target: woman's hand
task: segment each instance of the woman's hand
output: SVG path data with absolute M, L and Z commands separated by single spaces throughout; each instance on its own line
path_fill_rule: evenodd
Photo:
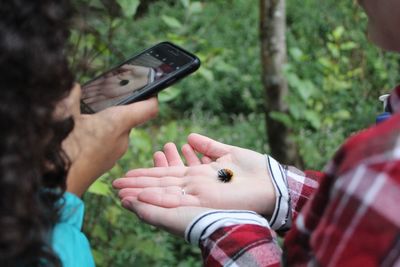
M 98 113 L 89 115 L 80 114 L 80 87 L 76 86 L 66 100 L 61 102 L 57 110 L 57 114 L 64 110 L 63 114 L 72 115 L 75 123 L 74 129 L 63 143 L 63 147 L 72 162 L 67 179 L 67 190 L 79 196 L 81 196 L 94 181 L 105 172 L 112 168 L 118 159 L 124 154 L 128 147 L 130 129 L 152 118 L 158 113 L 158 106 L 157 99 L 154 98 L 124 106 L 118 106 L 112 107 Z
M 141 202 L 134 197 L 126 197 L 122 202 L 123 207 L 133 212 L 143 221 L 147 223 L 167 231 L 173 234 L 183 237 L 186 229 L 188 225 L 192 222 L 194 218 L 211 209 L 200 207 L 186 207 L 188 206 L 173 208 L 166 208 L 155 205 L 149 204 L 145 202 Z
M 224 144 L 198 134 L 191 134 L 188 138 L 188 143 L 181 148 L 188 166 L 185 166 L 174 144 L 170 143 L 165 145 L 164 152 L 156 152 L 154 156 L 155 168 L 138 169 L 128 172 L 125 177 L 113 181 L 113 187 L 120 189 L 119 196 L 123 202 L 133 198 L 145 203 L 165 208 L 172 208 L 188 206 L 196 206 L 221 209 L 236 209 L 251 210 L 269 217 L 273 212 L 275 201 L 274 188 L 268 173 L 266 157 L 262 154 L 249 150 Z M 218 170 L 225 168 L 232 170 L 234 175 L 229 183 L 223 183 L 218 178 Z M 204 156 L 200 160 L 197 156 L 196 151 Z

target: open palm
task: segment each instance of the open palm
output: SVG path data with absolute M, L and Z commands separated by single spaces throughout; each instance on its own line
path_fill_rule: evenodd
M 267 216 L 273 213 L 275 198 L 273 186 L 269 177 L 265 155 L 249 150 L 224 144 L 198 134 L 191 134 L 188 138 L 188 143 L 182 147 L 182 152 L 186 161 L 187 167 L 183 162 L 175 145 L 171 143 L 165 144 L 163 152 L 159 151 L 154 154 L 154 162 L 156 167 L 143 169 L 137 169 L 127 172 L 126 177 L 115 180 L 113 184 L 115 188 L 120 189 L 119 195 L 121 200 L 134 198 L 142 202 L 165 208 L 174 208 L 186 206 L 196 206 L 221 209 L 242 209 L 251 210 Z M 230 182 L 224 183 L 218 179 L 218 170 L 225 168 L 232 170 L 234 174 Z M 202 158 L 197 157 L 196 152 L 201 154 Z

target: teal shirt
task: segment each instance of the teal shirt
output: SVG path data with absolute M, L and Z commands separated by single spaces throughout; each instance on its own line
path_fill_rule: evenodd
M 95 266 L 89 243 L 85 235 L 81 231 L 84 215 L 84 204 L 80 198 L 73 194 L 66 192 L 64 195 L 65 202 L 61 211 L 61 217 L 59 222 L 54 228 L 52 236 L 52 246 L 54 250 L 58 255 L 64 267 L 93 267 Z

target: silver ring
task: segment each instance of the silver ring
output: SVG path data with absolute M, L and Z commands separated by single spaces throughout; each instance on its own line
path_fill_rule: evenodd
M 181 191 L 181 195 L 184 195 L 182 196 L 186 195 L 186 193 L 185 189 L 182 188 Z

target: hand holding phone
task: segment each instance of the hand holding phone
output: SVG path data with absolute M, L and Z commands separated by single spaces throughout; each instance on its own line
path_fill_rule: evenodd
M 92 113 L 97 112 L 111 106 L 132 103 L 149 97 L 155 94 L 198 69 L 200 65 L 200 61 L 196 56 L 173 44 L 168 42 L 162 42 L 127 60 L 110 70 L 83 85 L 82 90 L 81 108 L 83 113 Z
M 123 105 L 111 107 L 101 112 L 89 115 L 80 113 L 81 89 L 80 84 L 75 84 L 68 96 L 59 101 L 54 112 L 55 118 L 59 120 L 72 117 L 74 121 L 74 128 L 62 142 L 62 147 L 70 162 L 67 181 L 67 191 L 72 192 L 80 197 L 94 181 L 113 166 L 118 159 L 124 154 L 128 147 L 129 141 L 129 132 L 135 127 L 155 117 L 158 112 L 158 100 L 154 97 L 128 105 Z

